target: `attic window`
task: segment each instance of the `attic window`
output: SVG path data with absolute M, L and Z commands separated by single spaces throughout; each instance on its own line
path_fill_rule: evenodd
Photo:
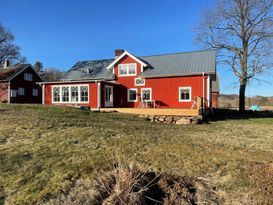
M 121 64 L 118 66 L 119 76 L 135 76 L 136 74 L 136 63 L 131 63 L 133 64 Z

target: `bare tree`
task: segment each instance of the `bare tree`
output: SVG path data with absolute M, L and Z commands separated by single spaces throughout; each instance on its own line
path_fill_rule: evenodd
M 60 80 L 63 76 L 64 74 L 65 73 L 55 68 L 48 68 L 44 70 L 42 77 L 45 82 L 52 82 Z
M 272 10 L 273 0 L 218 0 L 216 5 L 214 8 L 208 9 L 204 12 L 200 24 L 197 28 L 197 41 L 209 48 L 220 49 L 219 61 L 229 65 L 234 74 L 238 79 L 240 84 L 239 95 L 239 111 L 245 111 L 245 92 L 247 83 L 252 79 L 257 79 L 258 76 L 272 66 L 273 58 L 272 54 L 273 42 L 273 19 Z
M 1 23 L 0 24 L 0 65 L 3 65 L 4 61 L 7 60 L 11 61 L 13 63 L 25 62 L 25 58 L 20 55 L 20 48 L 17 46 L 13 44 L 14 37 L 12 33 L 8 31 L 3 27 Z

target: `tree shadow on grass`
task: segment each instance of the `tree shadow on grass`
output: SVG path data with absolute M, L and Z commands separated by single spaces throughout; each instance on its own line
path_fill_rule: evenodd
M 213 109 L 210 114 L 205 117 L 205 120 L 210 121 L 217 121 L 236 120 L 248 119 L 259 118 L 273 118 L 273 111 L 266 110 L 264 111 L 255 111 L 247 110 L 243 112 L 239 112 L 238 110 L 226 109 Z
M 4 187 L 0 185 L 0 205 L 4 205 L 5 200 Z

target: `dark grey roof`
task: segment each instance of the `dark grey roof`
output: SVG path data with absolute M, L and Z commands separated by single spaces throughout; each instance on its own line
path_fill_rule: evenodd
M 0 81 L 9 81 L 15 77 L 18 73 L 23 71 L 24 70 L 29 67 L 31 67 L 31 65 L 29 64 L 15 64 L 17 65 L 12 65 L 6 68 L 0 68 Z
M 161 55 L 147 56 L 140 57 L 141 60 L 148 63 L 151 67 L 145 70 L 141 75 L 143 77 L 150 77 L 169 76 L 195 74 L 199 74 L 204 72 L 207 73 L 216 73 L 216 50 L 207 50 L 205 51 L 186 52 L 178 53 Z
M 64 76 L 61 80 L 79 80 L 90 79 L 94 80 L 98 79 L 111 80 L 115 79 L 113 74 L 112 69 L 106 69 L 107 66 L 112 62 L 113 62 L 113 59 L 107 59 L 105 60 L 100 60 L 84 61 L 80 61 L 75 64 Z
M 152 77 L 186 75 L 190 75 L 204 73 L 216 73 L 216 50 L 205 50 L 207 51 L 186 52 L 161 55 L 146 56 L 138 57 L 138 58 L 150 66 L 140 75 L 143 77 Z M 104 60 L 79 61 L 66 73 L 62 80 L 89 80 L 87 79 L 98 80 L 100 79 L 105 80 L 113 80 L 115 77 L 111 69 L 106 69 L 106 67 L 112 63 L 115 59 L 108 59 Z M 90 73 L 87 73 L 87 69 L 89 69 Z

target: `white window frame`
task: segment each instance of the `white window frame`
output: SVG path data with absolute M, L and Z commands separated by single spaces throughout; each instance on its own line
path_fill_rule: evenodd
M 136 88 L 129 88 L 127 91 L 127 101 L 130 102 L 137 102 L 138 100 L 138 89 Z M 130 100 L 129 97 L 130 96 L 129 93 L 131 91 L 136 91 L 136 99 L 134 100 Z
M 188 86 L 189 87 L 179 87 L 178 92 L 178 96 L 179 102 L 191 102 L 192 100 L 192 88 Z M 183 89 L 189 89 L 190 91 L 189 95 L 189 99 L 181 99 L 180 96 L 181 98 L 180 91 Z
M 17 92 L 18 96 L 24 96 L 25 94 L 25 89 L 23 87 L 19 87 L 18 90 L 18 94 Z
M 30 73 L 24 73 L 24 80 L 27 81 L 33 81 L 33 75 Z
M 12 89 L 10 91 L 10 97 L 17 97 L 18 93 L 18 90 Z
M 152 96 L 152 88 L 141 88 L 141 100 L 143 101 L 143 90 L 150 90 L 150 99 L 149 100 L 145 100 L 144 102 L 147 101 L 151 101 L 153 99 Z
M 136 86 L 145 86 L 145 79 L 140 77 L 139 78 L 135 78 L 135 83 L 134 81 L 135 85 Z M 137 84 L 136 81 L 140 79 L 143 80 L 143 84 Z
M 136 76 L 137 74 L 137 63 L 131 63 L 127 64 L 119 64 L 118 67 L 118 75 L 121 76 Z M 127 73 L 128 74 L 120 74 L 120 67 L 122 66 L 126 66 L 127 68 L 126 67 Z M 135 67 L 135 73 L 133 74 L 129 74 L 129 67 L 130 65 L 134 65 Z
M 90 88 L 88 84 L 71 84 L 67 85 L 56 85 L 52 86 L 51 91 L 51 100 L 52 104 L 89 104 L 90 98 Z M 80 87 L 82 87 L 83 86 L 87 86 L 88 90 L 88 101 L 81 101 L 81 96 Z M 71 101 L 71 87 L 78 87 L 78 101 Z M 69 89 L 69 101 L 63 101 L 62 91 L 62 87 L 68 87 Z M 60 101 L 56 102 L 55 100 L 54 102 L 54 95 L 53 90 L 55 87 L 59 87 L 60 89 Z
M 33 88 L 32 91 L 32 95 L 33 97 L 37 97 L 39 94 L 38 93 L 38 89 L 37 88 Z

